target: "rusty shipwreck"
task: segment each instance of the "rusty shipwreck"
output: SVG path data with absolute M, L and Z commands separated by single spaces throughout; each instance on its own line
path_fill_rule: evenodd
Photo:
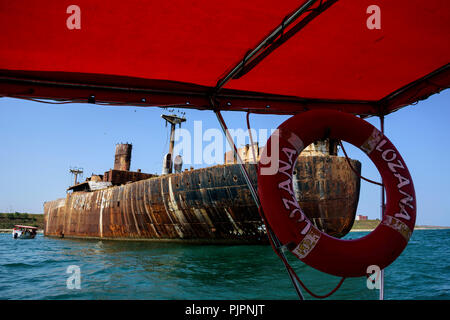
M 66 197 L 44 203 L 45 235 L 58 237 L 139 240 L 184 241 L 222 243 L 258 243 L 267 241 L 265 228 L 241 172 L 233 150 L 224 155 L 224 164 L 200 169 L 182 169 L 175 157 L 175 170 L 172 174 L 173 131 L 177 123 L 173 118 L 166 118 L 172 125 L 170 149 L 164 160 L 163 175 L 157 175 L 130 171 L 132 144 L 116 144 L 114 168 L 101 175 L 93 175 L 82 182 L 69 187 Z M 359 197 L 360 178 L 353 170 L 360 173 L 361 167 L 360 161 L 350 160 L 351 168 L 346 158 L 337 156 L 337 144 L 326 139 L 310 145 L 298 157 L 294 174 L 294 192 L 306 215 L 319 229 L 335 237 L 341 237 L 350 231 L 354 221 Z M 262 150 L 255 144 L 246 146 L 238 150 L 252 181 L 256 186 L 257 173 L 255 164 Z

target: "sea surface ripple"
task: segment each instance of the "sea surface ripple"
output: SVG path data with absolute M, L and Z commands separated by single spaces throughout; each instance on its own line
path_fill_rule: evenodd
M 293 299 L 297 298 L 283 265 L 268 245 L 235 245 L 231 246 L 217 245 L 200 245 L 150 242 L 79 240 L 50 238 L 39 235 L 33 240 L 14 240 L 10 234 L 0 234 L 0 299 L 109 299 L 253 299 Z M 415 230 L 407 247 L 399 258 L 385 270 L 385 299 L 403 300 L 419 299 L 450 300 L 450 229 L 437 230 Z M 291 262 L 303 282 L 315 293 L 324 294 L 333 289 L 340 279 L 315 270 L 292 257 Z M 378 300 L 379 290 L 367 288 L 365 277 L 346 279 L 342 286 L 330 299 L 353 299 Z M 68 289 L 66 280 L 72 275 L 67 273 L 67 268 L 71 265 L 79 266 L 81 271 L 80 289 Z M 361 237 L 368 232 L 353 232 L 347 235 L 346 239 Z M 305 292 L 305 298 L 314 299 Z

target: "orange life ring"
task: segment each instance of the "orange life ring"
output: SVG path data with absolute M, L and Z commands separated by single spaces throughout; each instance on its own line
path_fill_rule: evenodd
M 269 224 L 281 242 L 296 256 L 305 263 L 319 270 L 333 275 L 345 277 L 357 277 L 366 275 L 368 265 L 377 265 L 381 270 L 392 263 L 406 247 L 415 225 L 416 213 L 415 193 L 412 180 L 405 163 L 392 143 L 378 130 L 366 121 L 347 113 L 331 110 L 316 110 L 298 114 L 285 121 L 269 139 L 258 164 L 258 192 L 263 210 Z M 326 137 L 346 141 L 358 147 L 367 154 L 379 171 L 386 189 L 386 205 L 383 219 L 376 229 L 366 236 L 353 240 L 343 240 L 331 237 L 320 231 L 306 218 L 295 197 L 293 190 L 292 177 L 297 157 L 303 149 L 311 143 Z

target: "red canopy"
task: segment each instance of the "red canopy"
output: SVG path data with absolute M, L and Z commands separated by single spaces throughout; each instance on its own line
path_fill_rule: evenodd
M 294 113 L 313 108 L 330 107 L 362 115 L 386 114 L 449 87 L 450 81 L 450 2 L 446 0 L 256 0 L 141 1 L 137 0 L 117 1 L 83 0 L 71 1 L 0 1 L 0 96 L 153 106 L 176 105 L 201 109 L 212 109 L 211 100 L 221 110 L 248 110 L 253 112 Z M 379 11 L 367 10 L 370 5 L 378 5 Z M 379 22 L 380 29 L 372 29 L 373 22 Z M 78 9 L 71 7 L 74 2 Z

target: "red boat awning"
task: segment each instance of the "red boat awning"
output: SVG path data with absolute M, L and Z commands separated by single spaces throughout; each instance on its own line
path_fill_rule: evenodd
M 330 107 L 361 115 L 386 114 L 449 87 L 450 81 L 450 2 L 446 0 L 257 0 L 141 1 L 137 0 L 117 1 L 83 0 L 71 1 L 0 1 L 0 96 L 148 106 L 174 105 L 202 109 L 212 109 L 212 100 L 218 109 L 274 113 L 295 113 L 314 108 Z
M 14 225 L 14 227 L 20 228 L 35 229 L 37 230 L 39 228 L 31 226 L 18 225 Z

